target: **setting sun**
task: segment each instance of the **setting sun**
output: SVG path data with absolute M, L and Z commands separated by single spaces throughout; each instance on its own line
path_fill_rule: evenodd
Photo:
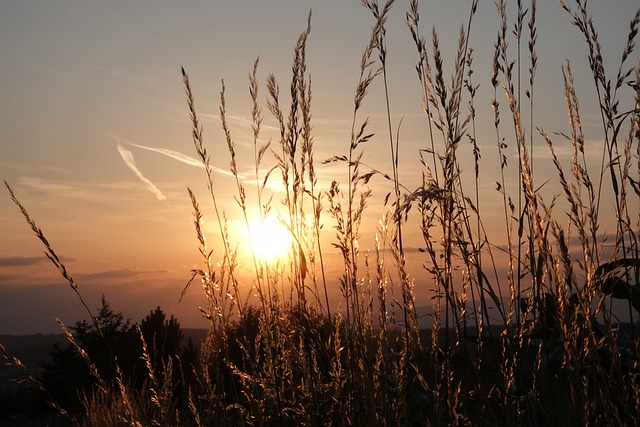
M 291 234 L 275 215 L 268 215 L 264 220 L 256 219 L 249 222 L 251 237 L 250 241 L 256 258 L 262 261 L 273 262 L 283 260 L 287 257 L 290 250 L 292 241 Z

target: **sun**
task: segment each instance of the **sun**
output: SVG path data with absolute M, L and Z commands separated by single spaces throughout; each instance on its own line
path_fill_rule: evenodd
M 291 234 L 283 224 L 278 219 L 274 214 L 270 214 L 263 220 L 257 219 L 249 221 L 249 226 L 251 233 L 251 237 L 250 241 L 256 258 L 259 260 L 271 263 L 288 258 L 291 249 L 292 239 Z

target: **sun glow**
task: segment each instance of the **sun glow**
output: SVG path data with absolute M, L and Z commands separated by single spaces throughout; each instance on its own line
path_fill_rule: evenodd
M 275 215 L 269 215 L 263 220 L 258 219 L 249 221 L 249 225 L 251 233 L 251 244 L 255 255 L 258 260 L 269 262 L 284 261 L 289 255 L 291 249 L 292 239 L 290 232 L 287 229 L 278 219 Z

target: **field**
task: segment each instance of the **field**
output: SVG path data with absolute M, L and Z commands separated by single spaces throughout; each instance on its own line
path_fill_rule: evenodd
M 180 354 L 157 356 L 155 339 L 148 343 L 140 330 L 142 367 L 132 375 L 112 350 L 112 370 L 101 368 L 70 329 L 61 325 L 92 378 L 79 410 L 69 411 L 51 395 L 55 407 L 81 425 L 295 425 L 634 425 L 640 423 L 640 323 L 640 66 L 635 48 L 640 12 L 631 17 L 627 45 L 611 47 L 623 52 L 612 76 L 603 62 L 602 47 L 585 1 L 563 6 L 568 25 L 585 37 L 592 87 L 597 95 L 598 136 L 587 135 L 570 62 L 561 64 L 567 122 L 565 129 L 548 131 L 536 119 L 537 36 L 536 3 L 518 2 L 514 21 L 508 21 L 505 0 L 495 2 L 501 21 L 495 40 L 491 68 L 490 99 L 477 99 L 479 83 L 474 78 L 473 22 L 479 1 L 472 1 L 458 40 L 451 73 L 446 73 L 437 32 L 423 34 L 417 1 L 411 1 L 405 16 L 416 54 L 417 95 L 422 101 L 424 130 L 419 151 L 409 153 L 421 167 L 411 183 L 402 181 L 402 124 L 393 123 L 388 81 L 386 21 L 394 1 L 381 5 L 368 0 L 362 2 L 374 21 L 369 40 L 364 49 L 353 101 L 351 135 L 343 150 L 327 159 L 315 158 L 311 77 L 307 65 L 307 41 L 311 36 L 312 15 L 295 44 L 291 80 L 284 97 L 274 74 L 266 78 L 266 114 L 263 110 L 258 59 L 249 76 L 255 180 L 249 187 L 238 171 L 236 142 L 227 122 L 225 85 L 220 94 L 220 115 L 239 214 L 251 248 L 248 264 L 239 266 L 238 237 L 230 232 L 226 207 L 220 205 L 211 154 L 214 149 L 205 138 L 189 73 L 181 69 L 194 149 L 203 166 L 208 193 L 189 192 L 200 262 L 182 292 L 203 292 L 207 303 L 199 309 L 209 322 L 209 332 L 192 363 L 184 363 Z M 106 342 L 103 318 L 85 304 L 80 286 L 8 182 L 8 192 L 54 264 L 86 309 L 90 321 L 84 327 Z M 486 209 L 484 159 L 495 157 L 498 180 L 489 182 L 501 202 L 499 209 Z M 373 138 L 387 145 L 385 169 L 371 166 L 366 151 Z M 374 127 L 366 113 L 374 88 L 386 114 Z M 250 212 L 258 212 L 260 223 L 268 221 L 277 205 L 284 208 L 268 229 L 282 231 L 265 236 L 253 224 Z M 327 164 L 342 169 L 344 181 L 320 182 L 316 171 Z M 478 113 L 490 108 L 493 136 L 476 133 Z M 276 121 L 274 137 L 262 138 L 264 113 Z M 279 257 L 270 257 L 278 240 L 287 242 Z M 553 166 L 550 174 L 539 165 L 540 155 Z M 251 270 L 250 292 L 240 269 Z M 205 231 L 213 229 L 218 240 L 213 244 Z M 339 300 L 328 296 L 339 287 Z M 327 271 L 339 271 L 337 280 Z

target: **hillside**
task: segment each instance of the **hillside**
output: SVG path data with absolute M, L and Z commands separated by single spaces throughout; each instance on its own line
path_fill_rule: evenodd
M 6 335 L 0 335 L 0 342 L 5 348 L 9 355 L 16 357 L 24 364 L 29 373 L 37 373 L 43 363 L 50 361 L 50 353 L 56 344 L 62 347 L 67 346 L 67 341 L 64 334 L 40 334 L 18 335 Z M 19 376 L 19 372 L 13 366 L 8 366 L 3 363 L 0 366 L 0 389 L 4 389 L 11 384 L 11 380 Z M 206 337 L 207 329 L 197 329 L 185 328 L 181 330 L 185 336 L 185 344 L 189 338 L 197 345 Z

